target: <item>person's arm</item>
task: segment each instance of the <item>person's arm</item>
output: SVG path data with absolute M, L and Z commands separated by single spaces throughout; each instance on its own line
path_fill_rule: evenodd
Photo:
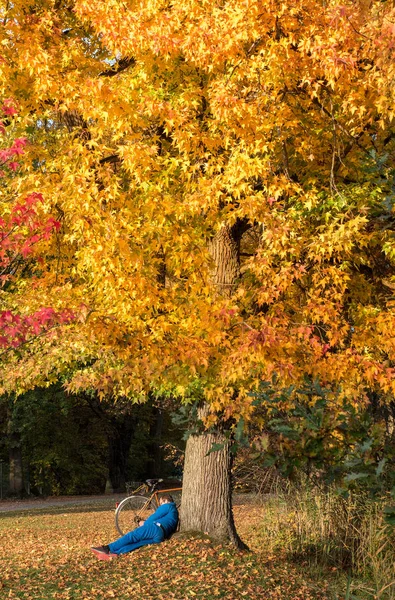
M 168 514 L 170 505 L 168 504 L 163 504 L 158 507 L 156 511 L 145 520 L 145 524 L 150 523 L 154 523 L 167 514 Z

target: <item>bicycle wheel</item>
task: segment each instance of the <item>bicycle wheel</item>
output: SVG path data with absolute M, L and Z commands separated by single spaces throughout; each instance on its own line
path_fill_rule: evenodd
M 152 512 L 153 507 L 152 504 L 151 499 L 143 496 L 131 496 L 124 499 L 119 505 L 116 510 L 115 517 L 115 521 L 116 527 L 121 536 L 132 530 L 139 526 L 139 521 L 147 519 Z

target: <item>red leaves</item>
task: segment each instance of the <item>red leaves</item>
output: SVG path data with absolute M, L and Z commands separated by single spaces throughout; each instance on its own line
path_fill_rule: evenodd
M 69 323 L 74 320 L 75 316 L 71 310 L 57 311 L 50 307 L 45 307 L 27 316 L 23 316 L 7 311 L 0 312 L 0 348 L 16 348 L 25 343 L 31 338 L 42 334 L 48 331 L 57 325 Z
M 0 287 L 14 275 L 20 258 L 26 259 L 33 251 L 39 242 L 49 239 L 52 233 L 60 229 L 60 223 L 52 217 L 43 219 L 38 211 L 38 204 L 42 203 L 44 199 L 41 193 L 33 192 L 22 201 L 13 205 L 9 214 L 0 219 Z M 43 308 L 27 316 L 15 314 L 8 310 L 0 313 L 0 348 L 16 348 L 25 343 L 33 336 L 40 335 L 58 324 L 70 322 L 75 316 L 69 311 L 56 312 L 53 308 Z M 15 171 L 20 164 L 9 159 L 21 155 L 26 144 L 26 138 L 16 138 L 11 147 L 0 151 L 0 159 L 11 171 Z M 2 110 L 10 115 L 14 114 L 12 105 L 8 102 Z
M 0 150 L 0 161 L 1 161 L 12 170 L 15 171 L 19 164 L 15 162 L 7 162 L 11 159 L 24 153 L 24 148 L 27 142 L 26 138 L 18 138 L 14 140 L 13 146 Z
M 0 162 L 2 162 L 4 167 L 6 167 L 14 172 L 18 169 L 19 163 L 12 159 L 16 157 L 23 155 L 27 140 L 26 138 L 22 137 L 15 139 L 11 147 L 0 149 Z M 9 99 L 4 101 L 4 103 L 1 109 L 6 116 L 13 116 L 17 114 L 17 112 L 13 104 L 12 100 Z M 5 128 L 3 123 L 0 123 L 0 133 L 5 133 Z M 0 176 L 4 177 L 6 173 L 3 169 L 0 173 Z
M 54 231 L 60 230 L 60 223 L 51 217 L 43 221 L 36 210 L 36 205 L 44 200 L 42 194 L 37 192 L 34 192 L 27 196 L 23 203 L 15 204 L 10 214 L 7 219 L 0 218 L 0 267 L 1 277 L 4 284 L 4 279 L 8 279 L 7 270 L 19 254 L 25 259 L 32 252 L 33 248 L 38 242 L 48 239 Z
M 45 200 L 40 192 L 32 192 L 21 202 L 16 202 L 12 207 L 10 213 L 0 219 L 0 287 L 8 280 L 19 257 L 26 258 L 40 241 L 48 239 L 54 230 L 59 230 L 61 224 L 52 217 L 43 220 L 37 209 L 37 205 Z M 10 345 L 14 347 L 25 341 L 30 327 L 33 332 L 38 333 L 49 317 L 47 309 L 43 309 L 32 317 L 22 318 L 5 310 L 0 316 L 0 346 Z M 24 154 L 24 149 L 28 140 L 24 137 L 15 138 L 11 146 L 0 150 L 0 160 L 3 166 L 14 172 L 18 169 L 19 165 L 14 159 Z M 1 109 L 7 117 L 15 116 L 17 112 L 12 99 L 5 99 Z M 4 177 L 8 171 L 0 170 L 0 176 Z M 5 128 L 2 123 L 0 130 L 5 134 Z
M 12 99 L 5 99 L 1 109 L 5 115 L 10 116 L 14 116 L 18 113 L 17 112 L 15 108 L 14 103 Z

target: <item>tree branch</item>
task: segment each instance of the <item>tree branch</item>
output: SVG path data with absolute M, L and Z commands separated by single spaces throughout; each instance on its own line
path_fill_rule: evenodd
M 122 58 L 109 69 L 106 70 L 99 73 L 99 76 L 104 77 L 112 77 L 120 73 L 130 67 L 135 65 L 136 60 L 132 57 L 126 57 Z

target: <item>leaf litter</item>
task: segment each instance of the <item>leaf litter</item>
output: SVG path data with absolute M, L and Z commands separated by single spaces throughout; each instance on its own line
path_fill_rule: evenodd
M 160 545 L 147 547 L 109 562 L 98 561 L 90 550 L 90 546 L 109 542 L 116 538 L 113 511 L 93 512 L 71 512 L 66 519 L 64 514 L 31 514 L 15 517 L 6 516 L 0 519 L 0 534 L 3 550 L 0 560 L 0 598 L 17 600 L 94 600 L 98 598 L 124 600 L 140 597 L 144 600 L 179 600 L 198 599 L 211 600 L 223 598 L 230 600 L 246 599 L 285 600 L 324 600 L 329 599 L 326 582 L 313 581 L 298 567 L 281 555 L 269 556 L 265 553 L 263 536 L 258 524 L 264 507 L 248 506 L 235 506 L 235 519 L 240 534 L 250 544 L 251 552 L 241 553 L 229 545 L 218 545 L 203 536 L 187 538 L 177 535 Z

